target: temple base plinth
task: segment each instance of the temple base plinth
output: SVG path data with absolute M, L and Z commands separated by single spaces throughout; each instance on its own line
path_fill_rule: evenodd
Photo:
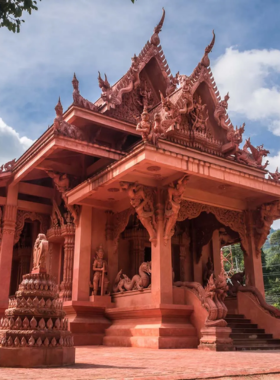
M 107 308 L 111 308 L 115 306 L 114 305 L 111 300 L 111 296 L 109 295 L 100 296 L 98 295 L 92 295 L 89 297 L 89 301 L 95 305 L 102 306 Z
M 198 349 L 204 350 L 219 351 L 230 351 L 234 350 L 233 342 L 231 338 L 230 337 L 231 332 L 232 332 L 231 328 L 227 327 L 206 327 L 202 329 L 201 330 L 202 338 L 200 339 L 200 343 L 198 347 Z
M 103 345 L 107 346 L 130 347 L 155 348 L 159 349 L 178 348 L 196 348 L 198 344 L 198 339 L 196 330 L 190 322 L 189 317 L 193 311 L 193 307 L 188 305 L 153 305 L 145 306 L 125 307 L 106 310 L 106 314 L 112 321 L 112 325 L 106 329 L 105 336 L 103 340 Z
M 75 346 L 90 345 L 102 345 L 103 338 L 105 334 L 105 329 L 110 326 L 110 321 L 106 318 L 105 313 L 105 306 L 100 305 L 87 301 L 67 301 L 63 303 L 63 308 L 66 313 L 68 320 L 68 328 L 73 334 Z
M 20 367 L 25 368 L 48 367 L 59 367 L 64 366 L 71 365 L 75 364 L 75 347 L 55 347 L 51 348 L 41 347 L 22 347 L 16 348 L 4 347 L 0 347 L 0 367 Z

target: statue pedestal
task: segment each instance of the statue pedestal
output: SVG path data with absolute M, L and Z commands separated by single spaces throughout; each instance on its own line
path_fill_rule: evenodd
M 95 305 L 107 308 L 111 308 L 115 306 L 114 305 L 111 300 L 111 296 L 109 295 L 100 296 L 96 295 L 92 295 L 89 297 L 89 301 L 95 304 Z
M 231 338 L 230 337 L 231 332 L 232 332 L 231 328 L 227 327 L 205 327 L 201 329 L 202 338 L 201 336 L 200 343 L 198 349 L 204 350 L 221 351 L 230 351 L 234 350 L 233 342 Z

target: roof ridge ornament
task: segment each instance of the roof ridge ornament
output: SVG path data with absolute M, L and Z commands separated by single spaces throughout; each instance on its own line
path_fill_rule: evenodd
M 98 107 L 94 104 L 86 99 L 80 94 L 79 87 L 79 82 L 77 78 L 75 72 L 72 80 L 73 90 L 73 104 L 80 107 L 88 109 L 92 111 L 98 111 Z
M 212 31 L 213 35 L 212 40 L 209 45 L 205 48 L 205 52 L 203 57 L 201 61 L 201 64 L 206 67 L 209 67 L 210 65 L 210 60 L 208 56 L 208 55 L 212 50 L 214 46 L 215 42 L 215 35 L 214 30 Z
M 158 46 L 160 44 L 160 40 L 158 35 L 162 28 L 164 22 L 165 16 L 165 10 L 166 9 L 162 8 L 163 13 L 159 23 L 158 24 L 154 29 L 154 33 L 151 38 L 150 41 L 150 43 L 156 46 Z

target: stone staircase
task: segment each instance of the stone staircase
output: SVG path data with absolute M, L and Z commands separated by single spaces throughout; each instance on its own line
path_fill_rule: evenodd
M 230 336 L 233 340 L 233 344 L 236 350 L 280 350 L 280 339 L 274 339 L 272 334 L 267 334 L 264 329 L 259 329 L 257 324 L 253 324 L 250 319 L 245 319 L 244 315 L 238 314 L 227 314 L 226 320 L 229 327 L 233 330 Z

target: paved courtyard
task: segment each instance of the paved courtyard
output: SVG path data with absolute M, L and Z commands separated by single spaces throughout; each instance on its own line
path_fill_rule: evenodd
M 62 368 L 28 369 L 0 368 L 0 380 L 13 379 L 21 380 L 60 379 L 138 379 L 164 380 L 187 379 L 210 379 L 219 378 L 232 380 L 234 376 L 241 376 L 237 379 L 267 380 L 274 379 L 280 380 L 280 351 L 254 351 L 232 352 L 208 352 L 191 349 L 173 350 L 162 350 L 131 348 L 112 348 L 100 346 L 78 347 L 76 351 L 76 366 Z

